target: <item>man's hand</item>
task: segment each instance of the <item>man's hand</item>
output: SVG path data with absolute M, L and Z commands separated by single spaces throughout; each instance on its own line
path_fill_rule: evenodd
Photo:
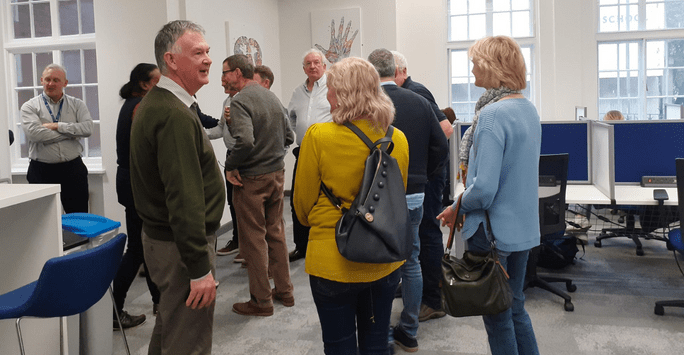
M 231 123 L 230 114 L 230 107 L 228 106 L 226 107 L 225 107 L 223 116 L 226 122 L 226 124 L 230 124 Z
M 56 131 L 58 130 L 58 123 L 54 122 L 50 122 L 52 123 L 44 123 L 43 126 L 49 129 Z
M 440 122 L 440 125 L 447 139 L 449 139 L 451 136 L 453 132 L 453 127 L 451 123 L 450 124 L 448 119 Z
M 190 287 L 191 289 L 188 299 L 186 301 L 186 306 L 192 309 L 201 309 L 210 306 L 214 301 L 216 297 L 216 287 L 213 275 L 210 273 L 202 279 L 195 281 L 191 281 Z
M 236 169 L 231 171 L 226 171 L 226 180 L 228 181 L 235 186 L 243 187 L 242 180 L 238 170 Z
M 337 38 L 335 36 L 335 27 L 334 18 L 331 22 L 331 31 L 330 48 L 327 50 L 317 43 L 315 47 L 323 53 L 328 61 L 333 64 L 345 58 L 349 57 L 352 45 L 355 38 L 358 33 L 358 28 L 354 33 L 351 39 L 347 39 L 352 24 L 350 20 L 342 38 L 342 33 L 344 26 L 344 17 L 342 17 Z

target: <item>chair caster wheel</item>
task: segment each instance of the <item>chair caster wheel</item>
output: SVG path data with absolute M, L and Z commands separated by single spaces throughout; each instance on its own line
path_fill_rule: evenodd
M 575 292 L 577 290 L 577 286 L 571 283 L 572 282 L 567 282 L 566 284 L 566 288 L 568 292 Z
M 601 248 L 602 246 L 602 245 L 601 241 L 598 240 L 594 242 L 594 246 L 598 248 Z
M 574 306 L 570 301 L 566 301 L 564 305 L 564 310 L 568 312 L 573 312 L 574 310 Z
M 659 305 L 656 305 L 654 309 L 654 313 L 661 316 L 664 315 L 664 307 Z
M 637 249 L 636 251 L 636 255 L 638 256 L 642 256 L 644 255 L 644 251 L 641 249 Z

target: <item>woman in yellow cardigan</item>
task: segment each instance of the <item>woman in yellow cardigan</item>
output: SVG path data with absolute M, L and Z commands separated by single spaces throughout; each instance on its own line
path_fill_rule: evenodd
M 344 207 L 349 208 L 360 188 L 365 162 L 370 150 L 360 138 L 342 123 L 349 122 L 360 128 L 374 142 L 385 135 L 387 128 L 393 120 L 395 111 L 392 102 L 380 88 L 379 75 L 371 64 L 360 58 L 346 58 L 332 66 L 327 73 L 328 99 L 330 103 L 333 122 L 315 124 L 310 127 L 302 141 L 293 197 L 296 214 L 302 224 L 311 227 L 305 262 L 313 296 L 321 324 L 325 354 L 388 354 L 390 350 L 387 340 L 392 302 L 399 280 L 398 268 L 404 263 L 372 264 L 353 262 L 345 259 L 338 251 L 335 239 L 335 226 L 342 214 L 319 189 L 322 181 L 342 201 Z M 395 128 L 393 135 L 394 148 L 391 155 L 397 159 L 406 187 L 408 162 L 408 143 L 403 133 Z

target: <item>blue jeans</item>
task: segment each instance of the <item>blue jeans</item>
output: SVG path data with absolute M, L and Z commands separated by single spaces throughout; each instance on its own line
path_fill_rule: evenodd
M 506 311 L 496 315 L 483 316 L 484 323 L 487 333 L 491 351 L 493 355 L 538 355 L 539 353 L 535 336 L 530 317 L 524 308 L 525 297 L 523 291 L 529 250 L 514 252 L 505 252 L 498 249 L 499 260 L 510 276 L 509 283 L 512 289 L 514 297 L 512 308 Z M 468 249 L 472 251 L 490 251 L 490 243 L 485 234 L 483 226 L 481 223 L 476 233 L 468 241 Z
M 411 255 L 400 269 L 401 273 L 402 285 L 401 289 L 404 308 L 403 308 L 398 326 L 405 331 L 405 333 L 414 338 L 416 337 L 418 328 L 418 317 L 421 303 L 423 288 L 423 279 L 419 260 L 420 248 L 420 241 L 418 232 L 423 213 L 423 207 L 424 193 L 407 195 L 407 201 L 411 226 L 411 234 L 413 238 L 413 247 Z M 391 331 L 389 341 L 393 341 Z
M 330 355 L 344 355 L 367 354 L 388 355 L 390 350 L 387 341 L 387 330 L 389 326 L 392 304 L 399 281 L 399 268 L 387 276 L 376 281 L 365 283 L 342 283 L 321 278 L 314 276 L 310 276 L 310 286 L 320 320 L 325 354 Z
M 423 280 L 422 303 L 433 309 L 438 310 L 442 310 L 441 299 L 440 284 L 442 272 L 441 267 L 441 259 L 444 254 L 443 235 L 440 226 L 440 221 L 436 219 L 437 215 L 442 212 L 443 208 L 442 203 L 442 195 L 447 179 L 447 165 L 437 171 L 431 178 L 426 185 L 425 190 L 425 197 L 423 205 L 423 217 L 420 223 L 419 233 L 420 239 L 420 255 L 419 257 Z

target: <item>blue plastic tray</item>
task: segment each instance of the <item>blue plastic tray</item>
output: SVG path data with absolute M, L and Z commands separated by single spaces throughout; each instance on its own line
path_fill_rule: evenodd
M 115 229 L 121 226 L 121 223 L 109 219 L 101 216 L 87 213 L 72 213 L 68 214 L 62 215 L 62 228 L 73 233 L 84 237 L 91 238 L 97 237 L 105 233 Z

